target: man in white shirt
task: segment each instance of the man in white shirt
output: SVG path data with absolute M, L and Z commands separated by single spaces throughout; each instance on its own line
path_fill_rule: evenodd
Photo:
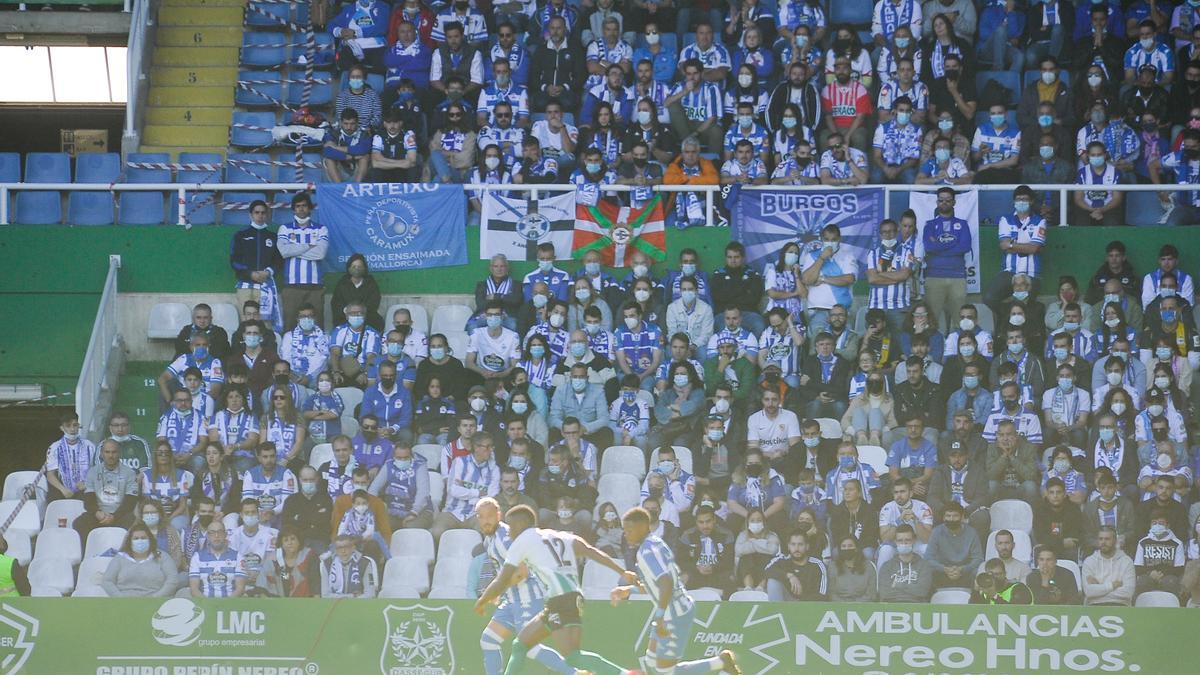
M 772 388 L 762 391 L 761 398 L 762 409 L 749 417 L 747 421 L 747 448 L 759 448 L 772 468 L 786 476 L 793 475 L 802 465 L 806 453 L 798 450 L 794 460 L 790 448 L 801 442 L 801 432 L 798 418 L 795 413 L 781 407 L 781 394 Z
M 504 315 L 502 303 L 496 299 L 488 302 L 484 314 L 485 326 L 478 328 L 472 333 L 468 346 L 465 364 L 467 368 L 478 373 L 485 379 L 502 379 L 508 376 L 521 354 L 520 339 L 516 332 L 502 326 Z
M 1098 550 L 1085 559 L 1082 566 L 1083 585 L 1085 604 L 1099 606 L 1129 606 L 1133 600 L 1136 583 L 1136 574 L 1133 561 L 1126 553 L 1117 547 L 1117 535 L 1114 528 L 1108 525 L 1100 527 L 1098 534 Z
M 263 560 L 273 556 L 278 543 L 276 529 L 260 523 L 260 510 L 258 500 L 251 498 L 244 498 L 241 503 L 241 525 L 229 531 L 229 546 L 239 554 L 239 564 L 246 576 L 248 585 L 253 585 L 258 581 Z
M 925 502 L 912 498 L 912 482 L 907 478 L 902 477 L 893 482 L 893 500 L 884 505 L 879 512 L 879 533 L 880 543 L 878 564 L 882 564 L 895 555 L 896 551 L 895 540 L 896 530 L 902 523 L 912 527 L 916 536 L 912 551 L 923 556 L 933 527 L 933 517 L 932 510 Z
M 394 311 L 392 319 L 394 328 L 404 336 L 403 353 L 407 355 L 417 364 L 423 359 L 428 358 L 428 339 L 426 333 L 414 327 L 410 310 L 402 307 Z
M 809 333 L 814 335 L 827 330 L 829 310 L 836 305 L 841 305 L 849 310 L 853 304 L 852 287 L 857 277 L 857 260 L 851 252 L 840 248 L 841 237 L 840 228 L 834 224 L 828 224 L 821 230 L 820 248 L 808 251 L 802 258 L 802 281 L 808 288 L 806 311 L 809 322 Z

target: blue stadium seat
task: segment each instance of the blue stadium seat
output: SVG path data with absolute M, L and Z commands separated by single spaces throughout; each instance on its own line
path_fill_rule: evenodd
M 114 200 L 111 192 L 92 192 L 78 191 L 69 193 L 68 202 L 68 223 L 75 225 L 108 225 L 114 222 Z M 76 158 L 76 183 L 110 184 L 118 181 L 120 173 L 120 156 L 116 153 L 80 153 Z
M 1023 83 L 1024 87 L 1027 87 L 1040 78 L 1040 69 L 1033 70 L 1028 70 L 1024 72 Z M 1070 85 L 1070 72 L 1064 68 L 1060 68 L 1059 73 L 1059 77 L 1063 83 L 1069 87 Z M 1037 64 L 1027 64 L 1030 65 L 1039 65 Z
M 377 92 L 382 95 L 385 84 L 385 79 L 383 75 L 372 73 L 367 74 L 367 84 Z M 348 89 L 348 71 L 343 71 L 338 82 L 338 92 Z
M 240 64 L 244 67 L 269 68 L 281 66 L 287 61 L 287 47 L 283 46 L 288 42 L 280 33 L 252 32 L 247 31 L 243 36 L 243 44 L 240 55 Z
M 270 203 L 274 203 L 286 205 L 271 210 L 270 222 L 277 225 L 291 222 L 292 214 L 289 206 L 295 193 L 291 192 L 281 192 L 271 195 Z
M 0 182 L 5 183 L 16 183 L 21 181 L 21 175 L 20 170 L 21 166 L 19 153 L 13 152 L 4 152 L 0 154 Z
M 694 32 L 684 34 L 682 42 L 681 49 L 685 48 L 695 43 L 696 37 Z M 664 28 L 660 26 L 660 32 Z
M 1010 193 L 999 191 L 979 191 L 979 224 L 997 225 L 999 219 L 1012 211 L 1012 197 Z
M 333 37 L 326 32 L 314 33 L 316 49 L 315 68 L 327 68 L 333 65 Z M 303 35 L 294 35 L 286 59 L 289 64 L 295 66 L 303 66 L 299 59 L 306 54 L 306 42 Z
M 245 205 L 244 208 L 231 210 L 221 209 L 221 225 L 244 225 L 249 222 L 248 204 L 256 200 L 268 201 L 266 193 L 248 192 L 226 192 L 222 194 L 221 199 L 224 204 L 232 204 Z
M 276 116 L 274 112 L 233 112 L 233 124 L 248 124 L 258 129 L 251 129 L 231 127 L 230 136 L 230 144 L 236 146 L 258 148 L 268 147 L 273 144 L 271 130 L 276 124 Z
M 869 0 L 833 0 L 829 9 L 829 21 L 830 25 L 845 23 L 856 25 L 870 24 L 872 20 L 873 1 Z
M 41 192 L 22 192 L 17 195 L 15 222 L 21 224 L 59 224 L 62 220 L 61 194 L 56 191 L 43 191 Z M 25 183 L 71 183 L 70 166 L 70 157 L 64 153 L 33 152 L 26 156 Z
M 317 71 L 313 73 L 314 80 L 325 80 L 325 82 L 312 84 L 309 96 L 308 105 L 313 106 L 325 106 L 331 104 L 335 97 L 333 80 L 330 73 Z M 293 108 L 302 104 L 302 97 L 305 85 L 303 83 L 291 82 L 287 85 L 286 103 Z M 289 71 L 288 77 L 293 80 L 304 80 L 305 70 L 298 68 L 294 68 Z M 382 95 L 382 88 L 378 92 Z
M 1158 225 L 1163 211 L 1157 192 L 1126 192 L 1125 197 L 1125 204 L 1126 224 L 1136 226 L 1149 226 Z
M 317 165 L 315 168 L 306 167 L 303 171 L 303 178 L 304 182 L 314 183 L 320 183 L 325 182 L 325 176 L 321 166 L 322 160 L 320 153 L 304 153 L 303 158 L 305 162 L 311 162 Z
M 994 81 L 1010 90 L 1013 93 L 1008 102 L 1008 106 L 1016 106 L 1019 102 L 1021 91 L 1020 79 L 1018 73 L 1010 71 L 982 71 L 976 74 L 976 82 L 977 92 L 982 93 L 986 84 L 990 81 Z
M 910 193 L 906 191 L 892 191 L 889 195 L 889 213 L 892 220 L 898 221 L 901 215 L 909 206 L 910 199 L 909 198 Z
M 164 194 L 160 192 L 121 192 L 118 198 L 118 223 L 129 225 L 156 225 L 165 223 Z M 125 182 L 139 184 L 168 183 L 172 182 L 172 171 L 168 169 L 151 169 L 127 167 L 125 171 Z M 130 153 L 127 157 L 127 161 L 133 163 L 170 163 L 170 156 L 166 153 Z
M 257 184 L 273 182 L 275 178 L 275 167 L 271 165 L 254 164 L 250 165 L 242 165 L 233 163 L 239 160 L 270 161 L 271 157 L 266 153 L 231 153 L 228 158 L 230 162 L 226 168 L 225 181 L 229 183 L 242 184 Z
M 288 29 L 278 21 L 290 21 L 289 4 L 276 2 L 268 3 L 255 2 L 251 1 L 245 12 L 245 26 L 260 29 L 266 29 L 283 31 Z M 251 11 L 251 6 L 256 9 L 261 11 Z
M 215 208 L 213 203 L 214 193 L 208 192 L 188 192 L 185 212 L 189 223 L 196 225 L 210 225 L 216 222 Z M 177 178 L 178 182 L 185 183 L 217 183 L 222 181 L 222 172 L 218 170 L 179 170 Z M 223 158 L 220 154 L 212 153 L 179 153 L 179 164 L 222 164 Z
M 240 86 L 235 89 L 235 103 L 240 106 L 273 107 L 277 105 L 274 101 L 283 101 L 283 88 L 280 73 L 268 71 L 240 71 L 238 77 L 239 82 L 254 82 L 246 85 L 251 89 L 246 89 Z

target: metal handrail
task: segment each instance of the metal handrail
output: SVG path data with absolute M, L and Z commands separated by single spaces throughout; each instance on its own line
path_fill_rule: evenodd
M 131 148 L 135 148 L 139 143 L 138 115 L 141 110 L 141 96 L 145 78 L 144 67 L 147 60 L 147 34 L 150 23 L 150 10 L 151 0 L 126 0 L 126 11 L 131 13 L 129 34 L 127 44 L 127 97 L 123 138 L 128 140 Z
M 106 380 L 110 356 L 118 340 L 119 320 L 117 304 L 118 284 L 118 273 L 121 266 L 121 256 L 110 254 L 108 270 L 88 345 L 75 391 L 75 406 L 83 434 L 87 437 L 97 430 L 96 407 L 102 391 L 109 384 Z

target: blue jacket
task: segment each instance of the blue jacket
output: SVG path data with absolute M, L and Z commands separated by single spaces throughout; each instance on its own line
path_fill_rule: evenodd
M 369 19 L 356 22 L 355 18 L 359 11 L 356 3 L 350 3 L 344 6 L 339 14 L 327 24 L 327 28 L 336 40 L 340 40 L 340 31 L 353 23 L 362 26 L 362 37 L 366 38 L 375 37 L 381 38 L 385 45 L 390 13 L 390 6 L 384 3 L 377 1 L 372 3 L 367 14 Z
M 930 278 L 966 278 L 966 273 L 964 262 L 966 255 L 972 252 L 972 236 L 967 222 L 961 218 L 936 216 L 926 223 L 924 230 L 924 244 L 926 256 L 926 276 Z
M 361 405 L 360 418 L 368 414 L 374 414 L 378 419 L 381 427 L 390 427 L 394 430 L 400 430 L 409 428 L 411 423 L 413 409 L 411 396 L 407 388 L 397 381 L 391 394 L 385 394 L 378 384 L 367 390 Z
M 235 233 L 231 241 L 230 264 L 240 282 L 251 282 L 250 272 L 269 269 L 275 271 L 282 271 L 283 261 L 278 251 L 276 233 L 267 228 L 259 230 L 252 227 L 247 227 Z

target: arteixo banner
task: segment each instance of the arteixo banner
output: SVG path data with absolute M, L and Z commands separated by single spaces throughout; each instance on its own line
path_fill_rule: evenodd
M 63 599 L 19 598 L 0 603 L 0 674 L 67 675 L 439 675 L 484 673 L 478 639 L 487 619 L 473 614 L 471 601 L 405 600 L 313 600 Z M 744 673 L 986 673 L 1085 672 L 1195 673 L 1190 654 L 1196 620 L 1187 609 L 1094 608 L 856 605 L 700 602 L 685 659 L 700 658 L 726 648 L 736 650 Z M 651 605 L 642 600 L 614 608 L 603 602 L 587 602 L 584 613 L 585 646 L 631 669 L 644 648 Z

